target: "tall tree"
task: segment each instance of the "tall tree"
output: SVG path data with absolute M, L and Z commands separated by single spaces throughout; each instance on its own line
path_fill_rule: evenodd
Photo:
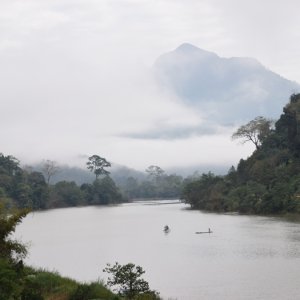
M 45 175 L 47 182 L 48 186 L 50 182 L 52 176 L 59 172 L 59 168 L 56 162 L 51 160 L 45 160 L 43 163 L 43 167 L 42 169 Z
M 271 133 L 271 129 L 274 123 L 274 121 L 269 119 L 267 119 L 261 116 L 259 116 L 247 123 L 247 124 L 243 125 L 237 129 L 237 131 L 233 133 L 232 138 L 233 139 L 242 139 L 243 144 L 249 141 L 253 143 L 255 145 L 256 149 L 258 149 L 265 138 Z
M 151 177 L 156 179 L 164 175 L 165 171 L 161 168 L 158 166 L 152 165 L 150 166 L 145 170 L 147 174 Z
M 39 209 L 45 209 L 49 198 L 49 189 L 47 188 L 47 184 L 44 177 L 42 173 L 34 171 L 34 172 L 29 173 L 27 176 L 27 183 L 30 187 L 31 191 L 30 192 L 30 196 L 32 204 L 32 207 L 34 210 Z
M 90 171 L 94 173 L 96 177 L 97 180 L 100 175 L 108 175 L 111 173 L 108 171 L 104 168 L 111 167 L 111 163 L 106 160 L 106 159 L 101 157 L 97 155 L 93 155 L 88 158 L 87 167 Z

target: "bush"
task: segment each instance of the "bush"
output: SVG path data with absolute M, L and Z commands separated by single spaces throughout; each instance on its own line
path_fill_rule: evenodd
M 96 282 L 95 283 L 87 284 L 82 284 L 78 285 L 77 289 L 72 293 L 69 299 L 72 300 L 81 300 L 100 299 L 106 299 L 117 300 L 120 298 L 119 297 L 115 295 L 101 284 L 102 283 Z

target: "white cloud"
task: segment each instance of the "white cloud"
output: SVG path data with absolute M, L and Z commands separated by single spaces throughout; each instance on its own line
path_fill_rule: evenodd
M 116 160 L 117 156 L 122 161 L 127 161 L 129 165 L 135 166 L 142 170 L 153 164 L 158 165 L 165 169 L 175 166 L 180 167 L 189 167 L 203 165 L 229 166 L 237 164 L 237 157 L 242 158 L 246 158 L 255 149 L 250 145 L 240 146 L 230 140 L 228 135 L 213 136 L 191 137 L 187 139 L 171 140 L 154 140 L 150 142 L 146 140 L 121 139 L 117 138 L 113 141 L 106 143 L 103 150 L 109 153 L 112 160 Z M 115 147 L 110 146 L 115 144 Z
M 2 0 L 0 4 L 0 81 L 2 86 L 0 91 L 1 111 L 0 127 L 1 152 L 15 155 L 23 160 L 36 160 L 47 158 L 71 162 L 77 155 L 98 153 L 118 163 L 144 168 L 144 164 L 148 165 L 156 162 L 164 166 L 181 164 L 181 156 L 188 165 L 205 162 L 232 163 L 251 152 L 249 148 L 236 147 L 229 139 L 230 134 L 200 137 L 169 141 L 139 140 L 118 137 L 123 133 L 138 133 L 160 129 L 170 130 L 182 127 L 194 128 L 203 124 L 204 116 L 184 106 L 172 95 L 164 94 L 151 82 L 147 69 L 161 53 L 168 51 L 187 41 L 205 49 L 215 51 L 222 55 L 254 56 L 292 79 L 300 80 L 299 55 L 300 51 L 297 33 L 296 14 L 299 9 L 299 2 L 290 0 L 272 2 L 221 0 L 156 1 L 110 0 Z

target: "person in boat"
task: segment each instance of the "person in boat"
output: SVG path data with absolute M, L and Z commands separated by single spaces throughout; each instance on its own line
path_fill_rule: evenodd
M 165 232 L 169 231 L 169 226 L 167 225 L 165 225 L 164 230 Z
M 208 228 L 208 233 L 211 233 L 212 232 L 210 228 Z

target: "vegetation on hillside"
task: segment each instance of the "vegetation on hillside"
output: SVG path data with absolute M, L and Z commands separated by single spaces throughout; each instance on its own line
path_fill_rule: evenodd
M 273 127 L 271 121 L 260 117 L 239 128 L 233 135 L 233 138 L 241 138 L 244 142 L 249 141 L 254 143 L 256 149 L 248 159 L 241 159 L 236 168 L 232 167 L 226 176 L 217 176 L 211 173 L 203 174 L 200 178 L 189 183 L 185 186 L 181 196 L 192 208 L 209 210 L 214 211 L 237 211 L 243 213 L 269 214 L 278 213 L 300 213 L 300 94 L 293 94 L 290 98 L 290 102 L 284 107 L 282 115 Z
M 51 208 L 77 206 L 82 205 L 98 205 L 119 203 L 127 200 L 121 193 L 115 183 L 109 175 L 109 172 L 103 169 L 99 174 L 99 168 L 96 168 L 96 178 L 92 184 L 87 183 L 79 186 L 75 182 L 63 181 L 58 182 L 54 185 L 50 184 L 51 177 L 59 170 L 53 161 L 47 160 L 44 165 L 44 172 L 33 171 L 31 168 L 21 168 L 19 160 L 10 155 L 6 156 L 0 153 L 0 201 L 9 207 L 30 208 L 34 210 Z
M 114 204 L 128 201 L 130 199 L 164 199 L 179 198 L 185 181 L 182 177 L 175 174 L 168 174 L 158 166 L 150 166 L 146 171 L 146 175 L 141 179 L 130 176 L 118 181 L 118 186 L 106 168 L 110 167 L 110 163 L 105 159 L 97 155 L 90 156 L 86 166 L 95 176 L 95 181 L 78 184 L 74 181 L 61 180 L 52 184 L 53 177 L 60 172 L 60 168 L 54 161 L 48 160 L 44 161 L 40 172 L 28 166 L 21 168 L 19 160 L 10 155 L 6 156 L 0 152 L 0 201 L 5 203 L 10 206 L 15 206 L 19 208 L 23 208 L 28 207 L 34 210 L 64 207 L 68 207 L 90 205 L 101 205 Z
M 179 198 L 184 183 L 184 179 L 180 176 L 175 174 L 167 174 L 163 169 L 158 166 L 150 165 L 146 170 L 147 177 L 143 180 L 139 180 L 133 177 L 128 177 L 126 181 L 122 183 L 121 188 L 125 195 L 126 194 L 129 199 L 174 199 Z

